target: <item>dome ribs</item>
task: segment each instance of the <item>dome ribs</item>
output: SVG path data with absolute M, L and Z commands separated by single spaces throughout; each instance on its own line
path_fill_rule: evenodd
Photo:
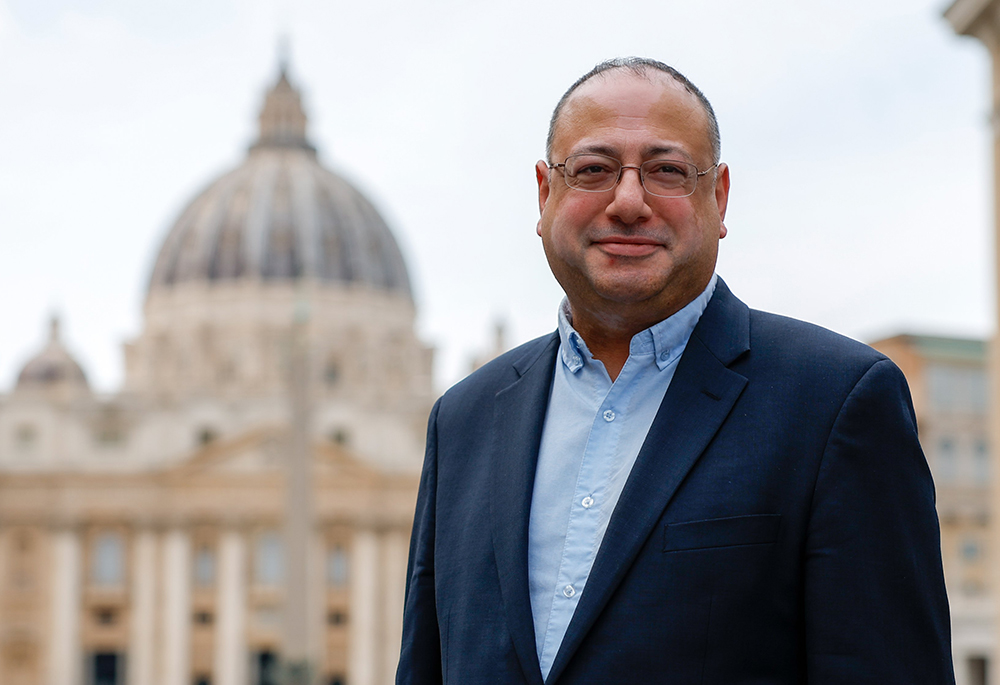
M 374 206 L 346 180 L 323 167 L 305 136 L 306 121 L 298 92 L 283 75 L 268 95 L 261 117 L 261 135 L 240 166 L 215 180 L 184 209 L 163 242 L 151 276 L 149 290 L 169 289 L 181 283 L 244 281 L 276 282 L 310 278 L 324 283 L 394 292 L 413 298 L 406 266 L 395 238 Z

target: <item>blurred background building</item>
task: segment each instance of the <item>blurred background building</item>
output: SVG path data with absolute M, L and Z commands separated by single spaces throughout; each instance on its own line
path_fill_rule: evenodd
M 975 37 L 989 52 L 991 67 L 991 108 L 989 119 L 992 129 L 994 236 L 994 305 L 996 314 L 1000 314 L 1000 0 L 954 0 L 945 12 L 945 17 L 957 34 Z M 976 540 L 987 541 L 982 584 L 995 589 L 1000 578 L 1000 564 L 995 552 L 1000 546 L 1000 527 L 992 521 L 990 504 L 1000 501 L 1000 469 L 994 469 L 984 493 L 988 505 L 985 517 L 987 524 L 978 535 L 971 535 L 972 528 L 959 522 L 961 515 L 952 520 L 953 530 L 960 538 L 951 542 L 963 546 L 961 555 L 970 561 L 977 553 L 972 547 Z M 982 649 L 978 657 L 969 655 L 967 663 L 962 663 L 956 639 L 956 670 L 960 685 L 994 684 L 1000 682 L 995 656 L 1000 652 L 1000 631 L 992 630 L 987 649 Z M 986 431 L 990 445 L 1000 445 L 1000 336 L 995 328 L 987 360 L 989 401 L 987 405 Z M 995 592 L 987 595 L 988 615 L 995 620 Z M 953 592 L 951 596 L 954 609 L 964 608 L 961 595 Z M 948 500 L 942 500 L 942 517 L 947 525 L 950 507 Z M 977 575 L 959 580 L 962 585 L 977 582 Z M 957 616 L 953 621 L 958 635 L 964 625 Z M 937 447 L 954 448 L 956 443 L 941 442 Z M 951 458 L 944 456 L 938 470 Z M 945 547 L 946 556 L 956 550 Z M 936 438 L 945 442 L 945 434 Z M 970 544 L 967 551 L 964 547 L 967 540 Z
M 258 139 L 241 165 L 213 182 L 188 204 L 164 240 L 149 279 L 142 332 L 125 346 L 126 378 L 119 393 L 95 394 L 54 319 L 47 345 L 23 366 L 13 390 L 0 397 L 0 685 L 270 685 L 291 680 L 281 663 L 308 663 L 313 681 L 325 685 L 384 685 L 391 682 L 397 656 L 407 545 L 422 452 L 424 425 L 432 400 L 432 351 L 416 337 L 409 274 L 394 238 L 375 207 L 345 181 L 318 163 L 298 94 L 284 68 L 263 102 Z M 923 445 L 937 484 L 945 569 L 952 609 L 957 685 L 995 685 L 997 554 L 999 527 L 992 525 L 991 509 L 1000 491 L 989 445 L 1000 444 L 1000 376 L 996 346 L 979 340 L 901 334 L 873 344 L 901 366 L 911 385 Z M 945 14 L 958 33 L 976 36 L 1000 61 L 1000 0 L 956 0 Z M 475 366 L 507 346 L 498 325 L 494 347 Z M 993 66 L 994 102 L 1000 101 L 1000 70 Z
M 953 648 L 957 685 L 988 685 L 990 659 L 994 649 L 996 612 L 993 595 L 990 515 L 991 511 L 992 473 L 989 440 L 990 431 L 988 393 L 989 382 L 987 344 L 981 340 L 913 335 L 898 335 L 871 344 L 892 359 L 906 375 L 914 403 L 921 443 L 935 481 L 942 540 L 942 555 L 952 615 Z
M 146 292 L 143 331 L 125 346 L 125 388 L 111 395 L 94 394 L 54 320 L 48 345 L 25 364 L 11 393 L 0 397 L 0 684 L 9 685 L 237 685 L 291 682 L 280 661 L 308 662 L 309 681 L 331 685 L 381 685 L 391 682 L 398 653 L 407 549 L 432 388 L 432 351 L 416 338 L 409 275 L 395 239 L 374 206 L 342 178 L 321 166 L 309 141 L 299 95 L 283 70 L 262 104 L 259 137 L 241 165 L 212 182 L 185 208 L 162 244 Z

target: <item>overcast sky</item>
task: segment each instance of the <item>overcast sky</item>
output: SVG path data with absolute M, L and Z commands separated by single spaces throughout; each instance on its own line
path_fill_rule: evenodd
M 325 164 L 345 176 L 377 204 L 401 243 L 417 294 L 420 336 L 438 349 L 437 383 L 442 387 L 465 373 L 470 358 L 489 345 L 493 320 L 505 319 L 511 344 L 552 330 L 561 293 L 548 271 L 535 230 L 537 204 L 533 165 L 543 154 L 547 119 L 557 98 L 573 80 L 603 58 L 633 54 L 656 57 L 680 69 L 710 97 L 720 120 L 724 160 L 731 164 L 732 190 L 718 270 L 736 294 L 753 307 L 796 316 L 867 341 L 902 331 L 983 336 L 994 330 L 987 53 L 974 39 L 956 37 L 942 17 L 942 0 L 752 0 L 603 2 L 379 0 L 357 3 L 211 0 L 0 0 L 0 393 L 10 389 L 22 364 L 44 343 L 50 312 L 62 314 L 65 339 L 98 390 L 113 391 L 123 379 L 121 344 L 142 330 L 141 308 L 152 262 L 166 231 L 198 190 L 243 159 L 265 91 L 276 79 L 278 35 L 290 36 L 291 78 L 303 91 L 313 139 Z

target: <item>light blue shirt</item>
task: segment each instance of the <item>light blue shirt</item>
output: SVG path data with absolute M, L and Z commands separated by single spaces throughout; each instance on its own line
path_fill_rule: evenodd
M 558 329 L 561 341 L 539 452 L 529 522 L 528 555 L 529 591 L 542 678 L 547 677 L 588 579 L 595 558 L 615 506 L 693 330 L 713 293 L 718 279 L 714 274 L 707 287 L 696 299 L 670 317 L 632 337 L 628 359 L 614 383 L 600 360 L 594 359 L 580 335 L 572 328 L 567 300 L 560 307 Z

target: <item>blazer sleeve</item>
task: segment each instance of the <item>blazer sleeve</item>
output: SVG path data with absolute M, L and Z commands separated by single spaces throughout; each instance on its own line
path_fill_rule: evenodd
M 424 465 L 419 486 L 414 525 L 410 546 L 404 607 L 401 654 L 396 676 L 396 685 L 441 685 L 442 679 L 440 641 L 436 607 L 434 564 L 436 492 L 437 474 L 437 419 L 440 403 L 439 399 L 431 413 L 429 421 Z
M 950 639 L 950 620 L 941 562 L 940 541 L 933 482 L 917 438 L 916 423 L 905 379 L 892 362 L 884 359 L 873 364 L 858 381 L 840 409 L 827 443 L 816 481 L 806 545 L 804 597 L 807 681 L 809 685 L 914 684 L 941 685 L 954 683 Z

